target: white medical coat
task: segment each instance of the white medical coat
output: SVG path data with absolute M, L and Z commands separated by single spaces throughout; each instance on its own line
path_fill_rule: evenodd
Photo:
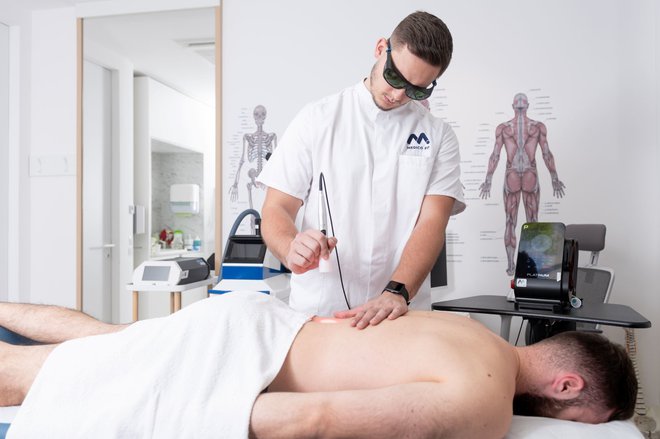
M 391 111 L 382 111 L 375 104 L 364 83 L 360 83 L 305 107 L 293 120 L 258 178 L 262 183 L 304 201 L 296 222 L 300 230 L 319 229 L 318 208 L 318 181 L 320 173 L 324 173 L 334 230 L 328 225 L 328 235 L 337 236 L 338 244 L 331 256 L 332 273 L 323 273 L 315 269 L 291 278 L 290 306 L 299 311 L 319 315 L 328 315 L 346 308 L 336 263 L 338 254 L 347 295 L 351 307 L 359 306 L 381 293 L 398 265 L 401 255 L 415 224 L 425 195 L 445 195 L 455 199 L 452 215 L 465 209 L 460 175 L 458 142 L 451 127 L 433 115 L 419 103 L 412 101 Z M 430 277 L 427 278 L 411 303 L 410 308 L 430 310 Z

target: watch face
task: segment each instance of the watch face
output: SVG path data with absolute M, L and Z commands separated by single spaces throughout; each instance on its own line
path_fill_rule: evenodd
M 387 285 L 385 289 L 387 291 L 400 295 L 404 298 L 407 303 L 409 303 L 409 294 L 405 286 L 405 284 L 393 281 L 390 281 Z
M 400 293 L 404 288 L 405 290 L 405 285 L 402 283 L 397 282 L 393 281 L 390 281 L 387 285 L 386 289 L 394 291 L 398 293 Z

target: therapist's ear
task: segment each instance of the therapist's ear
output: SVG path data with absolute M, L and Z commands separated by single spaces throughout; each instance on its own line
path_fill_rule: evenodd
M 374 55 L 377 60 L 382 54 L 384 54 L 387 48 L 387 40 L 384 38 L 380 38 L 377 42 L 375 49 Z

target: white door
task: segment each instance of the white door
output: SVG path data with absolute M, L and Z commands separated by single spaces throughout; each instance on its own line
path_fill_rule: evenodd
M 8 177 L 9 143 L 9 28 L 0 22 L 0 207 L 0 230 L 3 237 L 0 241 L 0 301 L 7 301 L 8 297 L 8 248 L 7 244 L 10 231 L 8 230 L 9 214 L 8 209 L 5 207 L 9 205 L 9 195 L 8 191 L 9 183 Z
M 83 289 L 83 312 L 103 321 L 112 322 L 112 254 L 115 243 L 112 236 L 112 116 L 112 71 L 85 60 L 84 65 L 83 100 Z

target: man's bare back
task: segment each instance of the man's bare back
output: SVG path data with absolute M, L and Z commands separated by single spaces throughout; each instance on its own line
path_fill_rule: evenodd
M 515 349 L 476 321 L 448 313 L 410 311 L 404 316 L 358 331 L 346 321 L 318 317 L 305 324 L 298 334 L 278 375 L 269 387 L 269 394 L 258 398 L 255 413 L 271 392 L 293 392 L 297 395 L 322 394 L 342 394 L 341 402 L 335 402 L 337 398 L 330 398 L 326 411 L 337 413 L 370 431 L 395 437 L 399 428 L 415 436 L 431 431 L 444 432 L 449 437 L 502 437 L 508 429 L 512 418 L 512 401 L 516 388 L 518 358 Z M 409 423 L 408 414 L 420 420 L 413 430 Z M 291 400 L 294 405 L 306 406 L 306 402 Z M 359 429 L 350 432 L 351 437 L 358 437 Z M 260 424 L 253 414 L 254 428 Z M 371 421 L 365 424 L 366 412 Z M 265 423 L 272 428 L 275 423 Z
M 509 344 L 476 321 L 448 313 L 412 311 L 395 320 L 385 320 L 380 325 L 359 331 L 350 326 L 350 321 L 326 318 L 315 318 L 301 329 L 290 350 L 282 369 L 269 388 L 272 391 L 295 391 L 300 392 L 350 390 L 375 388 L 413 382 L 456 383 L 483 388 L 511 397 L 514 392 L 517 367 L 517 357 L 514 350 Z

